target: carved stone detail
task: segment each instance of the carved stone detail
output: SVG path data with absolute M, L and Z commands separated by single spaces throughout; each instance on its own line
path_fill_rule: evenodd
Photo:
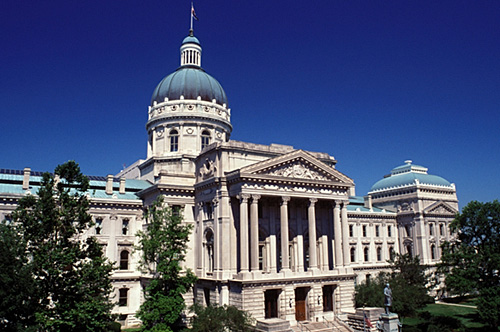
M 216 174 L 216 167 L 214 161 L 208 158 L 206 158 L 204 163 L 200 170 L 199 174 L 202 179 L 206 179 L 212 177 Z
M 296 163 L 294 164 L 287 164 L 280 167 L 275 168 L 263 173 L 271 175 L 278 176 L 293 178 L 301 179 L 320 180 L 326 181 L 330 179 L 323 174 L 319 173 L 319 172 L 308 167 L 302 163 Z

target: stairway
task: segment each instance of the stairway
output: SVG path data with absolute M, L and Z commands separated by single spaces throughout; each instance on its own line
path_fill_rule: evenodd
M 302 321 L 302 330 L 300 324 L 296 326 L 292 327 L 292 331 L 297 332 L 352 332 L 352 330 L 348 329 L 348 328 L 337 323 L 333 323 L 334 325 L 332 328 L 331 322 L 329 326 L 326 322 L 316 322 Z

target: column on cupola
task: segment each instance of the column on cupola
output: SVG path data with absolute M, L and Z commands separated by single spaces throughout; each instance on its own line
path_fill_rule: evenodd
M 255 271 L 259 270 L 259 239 L 258 206 L 258 201 L 261 196 L 259 195 L 252 195 L 252 199 L 250 213 L 250 242 L 251 250 L 250 248 L 251 266 L 251 271 Z
M 308 208 L 308 216 L 309 238 L 309 265 L 308 269 L 315 269 L 318 267 L 317 260 L 317 250 L 316 227 L 316 223 L 315 204 L 318 200 L 315 198 L 310 198 Z
M 342 228 L 340 214 L 340 202 L 336 200 L 333 204 L 333 212 L 334 234 L 334 246 L 335 246 L 334 250 L 335 254 L 335 267 L 343 266 L 342 243 Z
M 348 220 L 347 209 L 348 201 L 343 201 L 342 203 L 341 214 L 342 234 L 343 254 L 343 262 L 345 266 L 349 265 L 349 258 L 350 254 L 349 249 L 350 251 L 349 244 L 349 237 Z
M 250 195 L 246 194 L 239 195 L 240 203 L 240 272 L 248 272 L 249 270 L 248 233 L 248 200 L 250 197 Z
M 290 201 L 290 197 L 285 197 L 282 198 L 280 209 L 280 217 L 281 239 L 281 270 L 289 270 L 289 241 L 288 218 L 288 202 Z

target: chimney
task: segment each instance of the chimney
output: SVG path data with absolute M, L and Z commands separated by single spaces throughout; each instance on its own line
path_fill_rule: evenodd
M 25 168 L 24 169 L 23 186 L 23 190 L 28 190 L 29 188 L 29 184 L 31 169 L 27 167 Z
M 113 179 L 114 179 L 113 175 L 108 175 L 107 178 L 106 186 L 106 190 L 105 191 L 107 195 L 112 195 L 113 193 Z
M 125 188 L 126 180 L 123 176 L 121 179 L 120 177 L 119 193 L 121 194 L 125 194 Z
M 364 207 L 370 209 L 372 209 L 372 196 L 370 195 L 366 195 L 368 196 L 364 196 Z

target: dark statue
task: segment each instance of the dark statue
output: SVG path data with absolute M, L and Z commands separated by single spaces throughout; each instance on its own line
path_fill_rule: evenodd
M 384 288 L 385 302 L 384 300 L 385 309 L 385 313 L 388 314 L 390 313 L 389 308 L 390 307 L 392 306 L 392 291 L 389 284 L 386 284 L 386 287 Z

